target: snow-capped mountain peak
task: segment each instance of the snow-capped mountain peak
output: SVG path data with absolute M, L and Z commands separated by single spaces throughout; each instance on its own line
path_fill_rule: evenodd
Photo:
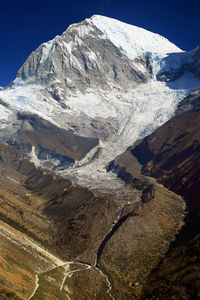
M 98 139 L 99 143 L 80 161 L 76 161 L 73 166 L 64 170 L 64 174 L 74 178 L 85 184 L 91 183 L 88 173 L 93 175 L 92 182 L 94 186 L 104 180 L 104 184 L 108 180 L 104 167 L 109 161 L 122 152 L 137 139 L 145 136 L 170 119 L 176 109 L 177 104 L 193 90 L 200 88 L 199 71 L 199 60 L 200 54 L 198 49 L 186 53 L 161 36 L 138 27 L 134 26 L 109 18 L 96 15 L 79 23 L 70 25 L 64 33 L 48 42 L 41 45 L 30 55 L 18 72 L 16 79 L 6 88 L 0 91 L 0 125 L 2 130 L 0 134 L 7 137 L 7 132 L 12 132 L 17 140 L 20 134 L 15 135 L 17 130 L 14 124 L 19 124 L 16 120 L 18 113 L 23 111 L 33 113 L 54 124 L 54 126 L 61 127 L 77 136 L 85 137 L 89 140 Z M 30 151 L 29 156 L 46 167 L 49 161 L 34 156 L 41 152 L 35 148 Z M 73 144 L 73 149 L 80 150 L 82 146 Z M 54 160 L 50 159 L 52 165 L 59 165 Z M 16 146 L 16 139 L 12 141 Z M 58 160 L 62 159 L 58 155 Z
M 88 20 L 105 34 L 108 38 L 128 56 L 132 59 L 147 52 L 166 54 L 166 53 L 179 52 L 183 51 L 178 47 L 165 38 L 157 34 L 136 26 L 130 25 L 115 19 L 99 15 L 94 15 Z

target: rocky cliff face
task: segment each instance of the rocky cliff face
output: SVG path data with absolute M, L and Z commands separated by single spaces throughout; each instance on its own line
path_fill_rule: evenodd
M 37 50 L 33 52 L 25 63 L 17 73 L 17 77 L 47 86 L 48 90 L 56 101 L 61 101 L 66 100 L 68 95 L 79 92 L 85 93 L 87 89 L 96 89 L 111 90 L 113 85 L 123 88 L 133 87 L 140 83 L 147 81 L 150 76 L 148 67 L 150 64 L 147 58 L 143 57 L 137 59 L 137 63 L 131 60 L 118 48 L 94 25 L 88 19 L 80 23 L 72 25 L 60 36 L 55 37 L 52 41 L 41 45 Z

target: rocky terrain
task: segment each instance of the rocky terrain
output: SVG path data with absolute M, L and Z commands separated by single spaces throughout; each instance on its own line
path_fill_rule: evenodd
M 199 247 L 199 183 L 199 108 L 200 102 L 199 47 L 186 53 L 161 36 L 143 29 L 101 16 L 94 16 L 80 23 L 71 25 L 64 33 L 41 45 L 32 53 L 17 73 L 15 80 L 0 91 L 0 255 L 0 296 L 4 299 L 73 299 L 77 300 L 92 299 L 162 299 L 199 297 L 198 267 Z

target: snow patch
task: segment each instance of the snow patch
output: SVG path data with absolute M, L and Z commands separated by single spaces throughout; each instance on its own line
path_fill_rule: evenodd
M 59 36 L 56 36 L 55 38 L 43 44 L 42 52 L 42 56 L 40 62 L 41 63 L 43 63 L 51 54 L 54 48 L 55 44 L 56 43 Z
M 33 164 L 37 167 L 40 167 L 41 165 L 41 163 L 36 154 L 35 147 L 36 146 L 32 146 L 32 149 L 29 155 L 30 159 L 30 162 L 35 163 Z

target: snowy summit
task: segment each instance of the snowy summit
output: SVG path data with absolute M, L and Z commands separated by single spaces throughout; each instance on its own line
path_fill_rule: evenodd
M 165 38 L 159 35 L 160 34 L 153 33 L 149 31 L 139 27 L 127 24 L 118 20 L 103 16 L 97 15 L 93 15 L 88 21 L 95 25 L 98 29 L 105 33 L 108 39 L 109 39 L 118 47 L 124 51 L 129 57 L 129 58 L 133 59 L 138 56 L 148 52 L 157 53 L 161 53 L 163 54 L 175 52 L 182 52 L 182 50 L 178 47 Z

